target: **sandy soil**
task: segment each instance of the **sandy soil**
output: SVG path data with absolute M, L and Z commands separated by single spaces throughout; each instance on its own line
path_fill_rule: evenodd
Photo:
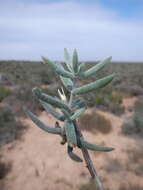
M 77 190 L 79 185 L 88 182 L 90 178 L 87 168 L 85 167 L 85 163 L 76 163 L 71 160 L 67 155 L 66 150 L 66 145 L 60 145 L 60 137 L 46 133 L 34 125 L 29 119 L 22 121 L 27 123 L 29 127 L 23 136 L 22 140 L 13 142 L 15 143 L 4 146 L 2 150 L 3 156 L 4 161 L 12 163 L 12 169 L 6 177 L 5 182 L 5 186 L 6 190 L 67 190 Z M 137 176 L 132 170 L 127 150 L 136 150 L 139 146 L 143 146 L 143 141 L 135 137 L 133 138 L 126 137 L 121 134 L 121 125 L 125 117 L 117 117 L 112 114 L 106 112 L 98 111 L 106 117 L 111 120 L 113 128 L 112 132 L 108 134 L 104 135 L 99 133 L 95 135 L 85 131 L 83 133 L 86 139 L 87 139 L 91 142 L 99 144 L 103 144 L 110 146 L 115 147 L 115 151 L 108 153 L 104 153 L 90 152 L 94 163 L 99 175 L 100 175 L 104 185 L 112 190 L 118 190 L 120 186 L 137 185 L 141 185 L 143 188 L 143 181 L 141 176 Z M 46 123 L 50 125 L 54 125 L 55 119 L 51 116 L 43 112 L 39 118 Z M 132 106 L 136 99 L 127 99 L 123 102 L 126 107 L 126 109 L 130 106 Z M 78 154 L 82 157 L 80 150 L 76 150 Z M 126 110 L 126 116 L 129 114 Z

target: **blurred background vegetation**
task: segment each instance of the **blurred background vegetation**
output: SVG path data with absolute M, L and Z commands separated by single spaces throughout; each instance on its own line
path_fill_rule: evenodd
M 124 121 L 121 127 L 122 135 L 133 137 L 135 135 L 142 138 L 143 136 L 143 64 L 139 63 L 114 63 L 112 62 L 96 75 L 93 75 L 90 79 L 82 80 L 82 82 L 78 81 L 78 84 L 86 84 L 90 82 L 112 73 L 117 73 L 117 75 L 111 84 L 102 89 L 89 93 L 82 96 L 88 101 L 88 106 L 95 110 L 91 113 L 85 113 L 79 120 L 79 125 L 83 130 L 90 131 L 96 134 L 98 133 L 107 134 L 112 131 L 112 125 L 110 119 L 103 116 L 100 112 L 96 113 L 96 109 L 100 111 L 108 112 L 113 114 L 117 117 L 123 117 Z M 33 87 L 37 86 L 43 89 L 47 93 L 53 96 L 57 96 L 57 90 L 61 84 L 56 73 L 47 65 L 43 65 L 41 62 L 19 61 L 0 61 L 0 149 L 3 145 L 20 138 L 27 128 L 20 119 L 26 118 L 23 112 L 23 106 L 27 106 L 31 110 L 37 114 L 41 113 L 42 109 L 37 100 L 33 96 L 31 91 Z M 11 168 L 10 163 L 3 163 L 1 160 L 2 155 L 0 153 L 0 186 L 2 190 L 2 183 L 1 179 L 3 179 Z M 136 97 L 137 99 L 133 107 L 125 107 L 123 103 L 124 99 Z M 89 184 L 81 184 L 78 190 L 89 190 L 93 188 L 93 184 L 89 182 Z M 137 161 L 142 155 L 139 150 L 132 155 L 129 149 L 129 155 L 132 156 L 132 159 Z M 139 175 L 143 176 L 143 169 L 137 165 L 135 172 Z M 86 62 L 86 68 L 90 67 L 97 62 Z M 129 111 L 129 117 L 124 117 L 125 111 Z M 138 154 L 139 158 L 135 158 L 136 154 Z M 126 190 L 125 187 L 121 190 Z

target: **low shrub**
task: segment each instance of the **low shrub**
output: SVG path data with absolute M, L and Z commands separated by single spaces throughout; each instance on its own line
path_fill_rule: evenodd
M 122 126 L 121 130 L 122 128 L 122 133 L 125 135 L 131 135 L 137 133 L 137 128 L 136 130 L 135 124 L 133 120 L 133 118 L 132 120 L 131 118 L 123 122 Z
M 6 177 L 7 174 L 11 171 L 12 165 L 13 164 L 9 163 L 0 162 L 0 180 L 1 180 Z
M 143 189 L 140 185 L 136 184 L 138 185 L 131 185 L 127 186 L 127 187 L 123 185 L 121 186 L 120 186 L 119 190 L 142 190 Z
M 95 183 L 94 183 L 88 182 L 90 183 L 82 184 L 79 186 L 79 190 L 94 190 L 92 189 L 97 190 L 98 190 L 97 185 L 96 187 Z
M 95 112 L 96 111 L 92 111 L 92 113 L 87 113 L 80 117 L 78 121 L 81 128 L 88 131 L 99 132 L 105 134 L 109 133 L 112 129 L 112 126 L 110 120 L 106 119 L 104 116 L 100 114 Z
M 48 88 L 42 88 L 43 92 L 51 96 L 57 96 L 58 92 L 58 86 L 53 84 L 52 85 L 47 87 Z
M 125 111 L 125 107 L 123 105 L 117 104 L 110 104 L 109 107 L 110 112 L 118 116 L 121 116 Z
M 139 113 L 140 112 L 135 112 L 133 118 L 135 124 L 136 130 L 137 128 L 137 133 L 142 133 L 143 135 L 143 114 Z
M 132 84 L 122 84 L 119 88 L 121 91 L 127 94 L 129 95 L 127 96 L 139 96 L 143 94 L 143 88 L 139 85 L 138 84 L 140 83 L 136 84 L 130 83 Z
M 141 135 L 142 137 L 143 133 L 143 102 L 142 100 L 138 100 L 135 102 L 134 109 L 134 113 L 132 117 L 125 121 L 124 122 L 122 126 L 122 133 L 126 135 L 137 134 Z
M 10 96 L 11 91 L 10 88 L 3 86 L 5 85 L 0 85 L 0 102 L 2 102 L 4 98 L 6 98 L 9 94 Z
M 39 113 L 40 105 L 41 104 L 37 104 L 38 100 L 37 101 L 35 97 L 34 99 L 31 88 L 35 86 L 31 84 L 24 84 L 22 85 L 17 87 L 11 94 L 11 96 L 7 97 L 5 103 L 6 104 L 10 106 L 13 111 L 14 114 L 18 117 L 24 117 L 26 116 L 23 110 L 23 106 L 26 106 L 30 108 L 28 109 L 32 109 L 30 110 L 36 112 L 34 113 Z
M 49 67 L 49 71 L 45 70 L 41 71 L 40 75 L 41 77 L 41 84 L 46 84 L 44 85 L 50 84 L 54 81 L 54 77 L 52 76 L 54 76 L 54 72 L 52 70 L 51 71 Z
M 82 184 L 79 186 L 79 190 L 98 190 L 99 189 L 95 183 L 91 181 L 92 182 L 85 183 L 87 184 Z M 105 190 L 111 190 L 109 188 L 105 188 Z
M 16 119 L 13 113 L 9 107 L 1 107 L 0 110 L 0 145 L 2 145 L 10 142 L 21 137 L 23 130 L 27 128 L 26 127 L 25 125 L 21 123 L 21 121 Z
M 97 93 L 96 91 L 88 94 L 84 96 L 88 102 L 88 106 L 90 107 L 94 107 L 95 106 L 99 108 L 100 109 L 108 111 L 114 114 L 119 116 L 123 114 L 125 110 L 124 105 L 123 107 L 122 102 L 124 95 L 122 92 L 118 91 L 112 91 L 114 90 L 110 87 L 108 87 L 104 89 L 100 89 Z

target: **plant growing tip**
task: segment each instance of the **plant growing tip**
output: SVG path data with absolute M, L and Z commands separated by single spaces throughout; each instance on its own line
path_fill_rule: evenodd
M 62 101 L 67 102 L 67 99 L 64 91 L 62 87 L 61 89 L 62 90 L 58 89 L 58 93 Z

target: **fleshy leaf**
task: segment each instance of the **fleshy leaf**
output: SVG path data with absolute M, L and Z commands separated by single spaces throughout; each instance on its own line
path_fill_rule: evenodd
M 72 121 L 68 120 L 65 120 L 64 127 L 67 139 L 67 142 L 70 144 L 72 144 L 76 146 L 77 145 L 77 141 L 75 129 L 73 124 Z
M 92 75 L 93 74 L 94 74 L 102 69 L 105 65 L 111 61 L 112 57 L 108 57 L 108 58 L 100 62 L 91 68 L 81 74 L 81 76 L 85 78 L 86 77 L 88 77 Z
M 32 90 L 35 96 L 36 94 L 37 98 L 41 100 L 54 106 L 59 108 L 63 108 L 69 110 L 69 109 L 68 105 L 64 102 L 58 99 L 59 98 L 54 98 L 51 96 L 44 93 L 42 93 L 42 91 L 38 88 L 33 88 L 33 90 Z
M 89 84 L 82 86 L 78 88 L 73 89 L 72 92 L 74 94 L 82 94 L 87 93 L 93 90 L 104 87 L 106 85 L 112 81 L 115 75 L 116 74 L 111 74 L 113 75 L 110 75 L 101 79 L 98 80 Z
M 71 113 L 65 110 L 66 109 L 61 109 L 62 112 L 67 119 L 71 119 L 70 118 L 71 115 L 69 114 Z
M 78 67 L 78 74 L 80 74 L 85 67 L 85 62 L 81 63 Z
M 78 109 L 82 108 L 87 106 L 87 102 L 83 99 L 79 98 L 74 100 L 73 101 L 71 108 Z
M 66 48 L 64 48 L 64 57 L 66 65 L 70 72 L 71 71 L 72 72 L 73 71 L 72 68 L 72 64 L 70 56 Z
M 71 79 L 69 78 L 64 77 L 60 76 L 60 78 L 63 84 L 67 90 L 71 91 L 73 88 L 73 83 Z
M 81 116 L 86 110 L 85 108 L 86 107 L 82 108 L 76 111 L 70 118 L 72 120 L 74 120 Z
M 65 120 L 65 116 L 55 111 L 54 111 L 53 107 L 49 104 L 41 100 L 40 101 L 40 102 L 46 111 L 50 113 L 52 115 L 57 119 L 61 121 L 64 121 Z
M 33 122 L 40 128 L 45 131 L 49 133 L 56 134 L 57 134 L 61 135 L 62 133 L 62 129 L 60 128 L 50 127 L 46 125 L 41 121 L 38 119 L 36 115 L 35 115 L 30 111 L 25 108 L 24 109 L 24 110 L 28 117 L 30 117 Z
M 110 147 L 106 147 L 93 144 L 90 143 L 84 140 L 82 139 L 84 138 L 80 138 L 80 142 L 83 147 L 89 149 L 90 150 L 97 151 L 101 151 L 108 152 L 114 150 L 114 148 Z
M 48 65 L 49 63 L 50 67 L 51 65 L 55 72 L 56 72 L 60 75 L 64 77 L 70 78 L 74 78 L 74 75 L 70 72 L 66 71 L 61 64 L 59 66 L 58 63 L 53 62 L 44 57 L 42 57 L 42 58 L 45 64 L 46 62 Z
M 73 69 L 76 74 L 78 71 L 78 55 L 76 49 L 74 49 L 72 62 L 73 66 Z
M 78 162 L 83 162 L 83 160 L 78 156 L 74 153 L 73 152 L 73 147 L 70 147 L 69 144 L 67 148 L 69 149 L 67 151 L 70 158 L 75 161 Z

